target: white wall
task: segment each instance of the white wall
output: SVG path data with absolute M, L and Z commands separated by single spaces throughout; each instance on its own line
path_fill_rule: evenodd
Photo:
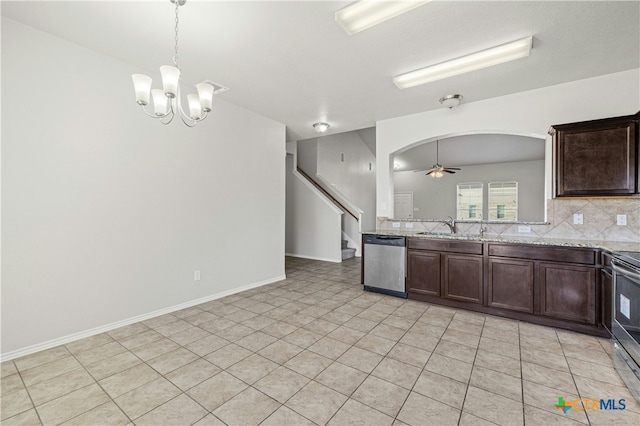
M 143 114 L 135 103 L 130 74 L 145 71 L 2 17 L 2 352 L 4 357 L 153 312 L 284 277 L 285 151 L 285 126 L 217 99 L 211 116 L 191 130 L 178 121 L 165 126 Z M 202 281 L 193 282 L 194 270 L 202 271 Z
M 464 166 L 455 174 L 447 175 L 440 179 L 434 179 L 422 172 L 418 173 L 413 171 L 398 171 L 394 173 L 394 182 L 395 192 L 413 192 L 414 211 L 414 219 L 446 219 L 447 215 L 456 218 L 456 187 L 458 183 L 469 182 L 484 182 L 484 211 L 486 212 L 488 204 L 488 183 L 499 181 L 518 181 L 518 221 L 539 222 L 544 221 L 544 160 L 528 161 Z M 487 218 L 483 212 L 483 217 Z
M 318 154 L 317 143 L 317 138 L 314 138 L 297 142 L 297 165 L 307 174 L 312 177 L 316 175 L 317 171 Z
M 365 231 L 375 229 L 375 187 L 376 183 L 375 178 L 376 172 L 375 157 L 367 147 L 356 131 L 352 131 L 323 137 L 318 139 L 318 164 L 317 173 L 348 199 L 352 203 L 363 211 L 361 229 Z M 344 162 L 341 162 L 341 153 L 344 153 Z M 368 169 L 371 163 L 371 170 Z
M 341 262 L 341 220 L 342 212 L 336 207 L 308 181 L 293 169 L 295 164 L 294 154 L 288 154 L 286 164 L 286 253 L 293 256 L 312 259 L 336 262 Z
M 503 133 L 545 138 L 551 125 L 633 114 L 640 109 L 640 69 L 627 71 L 538 89 L 476 102 L 464 103 L 452 110 L 445 108 L 377 122 L 376 147 L 377 217 L 393 217 L 393 166 L 389 156 L 394 152 L 424 140 L 471 133 Z M 546 176 L 549 183 L 551 162 L 546 162 Z M 547 138 L 547 152 L 550 145 Z

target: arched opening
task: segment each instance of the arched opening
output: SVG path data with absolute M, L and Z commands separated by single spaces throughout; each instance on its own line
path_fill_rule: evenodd
M 479 132 L 436 136 L 414 142 L 394 152 L 390 157 L 393 166 L 394 198 L 394 218 L 406 220 L 440 220 L 449 216 L 460 220 L 540 223 L 546 221 L 546 208 L 547 188 L 550 184 L 550 159 L 547 154 L 547 141 L 545 137 L 502 133 Z M 436 166 L 445 167 L 445 173 L 434 173 Z

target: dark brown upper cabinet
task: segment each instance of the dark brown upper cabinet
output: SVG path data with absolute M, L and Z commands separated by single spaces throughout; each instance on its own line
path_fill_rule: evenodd
M 553 136 L 554 152 L 554 193 L 556 197 L 621 196 L 639 194 L 638 173 L 639 159 L 638 132 L 639 112 L 634 115 L 552 126 L 549 133 Z

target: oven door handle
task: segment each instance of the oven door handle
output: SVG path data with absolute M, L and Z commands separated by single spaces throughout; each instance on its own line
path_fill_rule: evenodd
M 617 261 L 613 260 L 611 262 L 612 269 L 618 273 L 622 275 L 625 275 L 630 277 L 635 280 L 640 281 L 640 273 L 638 273 L 629 269 L 621 264 L 616 262 Z

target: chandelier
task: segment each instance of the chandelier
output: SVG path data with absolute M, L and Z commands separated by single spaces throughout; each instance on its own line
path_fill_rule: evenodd
M 179 115 L 183 122 L 189 127 L 193 127 L 199 122 L 205 119 L 212 108 L 213 94 L 222 92 L 228 89 L 208 81 L 202 82 L 196 85 L 197 94 L 188 94 L 187 99 L 189 110 L 188 115 L 182 107 L 180 87 L 180 77 L 181 73 L 178 64 L 178 26 L 179 22 L 178 13 L 179 6 L 185 5 L 186 0 L 170 0 L 175 6 L 175 52 L 173 58 L 174 66 L 166 65 L 160 67 L 163 89 L 151 89 L 152 78 L 142 74 L 132 74 L 137 103 L 147 115 L 159 119 L 162 124 L 169 124 L 173 119 L 175 115 Z M 146 109 L 151 99 L 153 103 L 153 112 Z

